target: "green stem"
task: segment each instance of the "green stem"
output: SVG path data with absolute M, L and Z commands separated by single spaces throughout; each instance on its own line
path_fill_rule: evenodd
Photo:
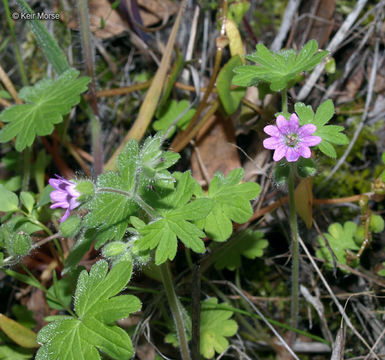
M 167 261 L 159 266 L 159 268 L 162 280 L 169 304 L 176 328 L 180 349 L 181 355 L 183 360 L 190 360 L 190 353 L 189 351 L 187 337 L 185 329 L 182 310 L 182 306 L 179 301 L 175 292 L 171 275 Z
M 292 239 L 291 251 L 292 253 L 292 289 L 291 298 L 292 296 L 291 305 L 291 326 L 296 329 L 298 322 L 299 296 L 299 253 L 298 236 L 297 221 L 295 201 L 294 188 L 295 167 L 290 163 L 290 170 L 288 182 L 289 200 L 290 224 Z
M 287 113 L 288 112 L 287 95 L 287 89 L 285 89 L 287 88 L 283 89 L 281 94 L 282 106 L 282 111 L 283 113 Z

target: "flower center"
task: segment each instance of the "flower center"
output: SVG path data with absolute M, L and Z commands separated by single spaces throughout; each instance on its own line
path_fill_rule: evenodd
M 293 134 L 289 134 L 285 136 L 285 143 L 287 146 L 294 147 L 298 144 L 298 135 L 294 133 Z

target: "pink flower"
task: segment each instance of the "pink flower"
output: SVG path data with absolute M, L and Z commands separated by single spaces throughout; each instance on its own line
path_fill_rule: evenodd
M 313 124 L 307 124 L 299 127 L 299 120 L 296 114 L 292 113 L 288 122 L 284 116 L 280 115 L 277 117 L 276 122 L 277 126 L 271 125 L 264 127 L 264 132 L 271 136 L 263 141 L 263 146 L 267 149 L 274 150 L 273 161 L 279 161 L 285 156 L 288 162 L 294 162 L 298 160 L 300 156 L 308 159 L 311 155 L 311 151 L 309 147 L 317 145 L 322 141 L 321 137 L 312 135 L 316 130 L 316 126 Z
M 76 184 L 63 178 L 63 177 L 56 175 L 57 179 L 53 178 L 49 179 L 49 183 L 55 190 L 50 193 L 51 200 L 54 204 L 50 206 L 51 209 L 58 208 L 58 207 L 62 208 L 67 209 L 64 214 L 60 221 L 63 222 L 67 219 L 71 211 L 80 205 L 80 201 L 76 201 L 81 194 L 76 190 Z

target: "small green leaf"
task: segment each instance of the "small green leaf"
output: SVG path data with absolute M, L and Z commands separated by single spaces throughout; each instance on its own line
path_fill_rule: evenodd
M 321 127 L 327 123 L 333 116 L 335 111 L 334 106 L 332 100 L 328 99 L 318 107 L 315 116 L 314 120 L 314 124 L 318 127 Z
M 232 221 L 242 224 L 249 220 L 253 213 L 252 208 L 250 204 L 250 200 L 256 198 L 260 192 L 260 185 L 250 182 L 238 184 L 242 178 L 244 173 L 243 169 L 235 169 L 228 174 L 227 178 L 222 174 L 218 172 L 215 174 L 209 186 L 208 194 L 208 198 L 212 201 L 213 205 L 211 212 L 206 216 L 202 222 L 206 232 L 213 240 L 222 242 L 229 238 L 232 232 Z
M 272 91 L 280 91 L 287 87 L 301 72 L 312 70 L 327 54 L 327 51 L 319 51 L 317 42 L 314 39 L 305 44 L 298 56 L 294 50 L 282 50 L 278 52 L 272 52 L 262 44 L 257 44 L 255 53 L 246 56 L 247 59 L 258 64 L 260 66 L 252 66 L 248 65 L 240 66 L 234 69 L 235 75 L 233 79 L 233 84 L 241 86 L 251 86 L 256 85 L 260 82 L 268 82 Z
M 15 147 L 17 151 L 21 151 L 32 144 L 37 135 L 41 136 L 51 134 L 54 129 L 54 125 L 62 122 L 63 116 L 71 111 L 72 107 L 78 104 L 80 100 L 80 94 L 87 90 L 87 85 L 90 80 L 88 77 L 82 77 L 77 79 L 79 71 L 72 69 L 65 72 L 55 81 L 48 79 L 41 80 L 32 87 L 24 87 L 19 93 L 19 97 L 26 102 L 24 104 L 11 106 L 5 110 L 0 114 L 0 118 L 3 122 L 8 123 L 0 132 L 0 142 L 7 142 L 16 136 L 16 140 Z
M 168 259 L 173 260 L 176 254 L 177 242 L 178 237 L 183 242 L 185 246 L 198 253 L 202 253 L 206 250 L 202 240 L 205 236 L 204 232 L 191 222 L 205 218 L 211 209 L 212 203 L 207 199 L 197 199 L 188 204 L 195 189 L 196 182 L 191 176 L 190 172 L 185 172 L 179 178 L 175 190 L 171 193 L 163 198 L 158 204 L 158 212 L 161 217 L 152 221 L 148 224 L 144 226 L 136 221 L 133 225 L 137 227 L 140 236 L 137 240 L 136 245 L 139 250 L 156 249 L 155 258 L 157 266 Z
M 122 262 L 113 267 L 107 275 L 108 265 L 106 261 L 100 261 L 91 268 L 90 273 L 85 270 L 80 274 L 75 295 L 75 311 L 78 317 L 68 317 L 56 320 L 41 329 L 38 335 L 38 340 L 42 345 L 36 354 L 36 360 L 58 360 L 62 359 L 77 360 L 80 353 L 83 360 L 96 360 L 101 359 L 98 350 L 112 359 L 130 359 L 133 354 L 132 344 L 127 332 L 113 324 L 118 320 L 126 317 L 131 313 L 138 311 L 142 305 L 137 297 L 130 295 L 115 296 L 126 286 L 131 276 L 131 267 L 129 263 Z
M 295 103 L 295 110 L 299 118 L 300 125 L 304 125 L 310 123 L 314 124 L 317 128 L 314 135 L 322 137 L 322 140 L 318 147 L 324 154 L 332 158 L 336 158 L 337 156 L 333 144 L 340 145 L 345 145 L 349 143 L 349 141 L 345 134 L 341 132 L 345 129 L 341 126 L 333 125 L 326 125 L 333 116 L 335 111 L 333 103 L 330 99 L 327 100 L 318 107 L 315 115 L 314 115 L 312 108 L 302 103 Z
M 16 194 L 6 189 L 4 185 L 0 184 L 0 211 L 6 212 L 18 210 L 18 204 L 19 203 L 18 198 Z
M 35 202 L 33 195 L 29 192 L 22 191 L 20 194 L 20 199 L 22 203 L 25 207 L 26 208 L 28 213 L 31 213 Z
M 233 315 L 233 311 L 224 309 L 227 306 L 224 304 L 220 304 L 220 309 L 215 309 L 218 304 L 218 299 L 214 298 L 209 298 L 203 302 L 200 317 L 200 353 L 207 359 L 213 358 L 216 352 L 219 354 L 226 350 L 229 345 L 227 338 L 236 334 L 238 330 L 238 326 L 235 321 L 230 319 Z
M 231 58 L 222 68 L 219 73 L 217 79 L 217 84 L 218 94 L 224 109 L 228 115 L 231 115 L 238 109 L 239 105 L 245 94 L 246 90 L 242 88 L 231 90 L 231 85 L 232 79 L 234 75 L 233 69 L 238 66 L 242 66 L 242 59 L 237 55 Z
M 330 246 L 335 254 L 337 262 L 343 264 L 347 265 L 347 261 L 346 250 L 354 250 L 358 251 L 360 247 L 356 244 L 355 240 L 355 236 L 357 231 L 357 225 L 350 221 L 345 222 L 343 226 L 338 223 L 331 224 L 328 229 L 329 233 L 324 233 L 324 235 L 328 241 Z M 328 267 L 333 267 L 332 255 L 329 250 L 321 236 L 319 236 L 318 240 L 320 247 L 316 252 L 316 256 L 324 259 L 328 261 L 327 263 Z
M 226 268 L 230 270 L 234 270 L 240 267 L 242 260 L 241 261 L 242 256 L 250 259 L 254 259 L 257 257 L 262 257 L 264 249 L 268 246 L 268 241 L 264 238 L 264 234 L 260 231 L 252 231 L 251 229 L 247 229 L 239 234 L 237 234 L 235 238 L 231 240 L 231 244 L 229 246 L 225 246 L 224 249 L 219 252 L 217 256 L 214 255 L 216 260 L 215 263 L 215 268 L 220 269 Z
M 182 100 L 178 102 L 172 99 L 164 112 L 163 110 L 161 114 L 158 118 L 158 120 L 153 123 L 153 128 L 157 131 L 162 131 L 164 134 L 178 117 L 179 119 L 173 128 L 168 134 L 167 138 L 170 138 L 175 132 L 176 128 L 184 130 L 188 125 L 190 121 L 194 115 L 196 111 L 194 108 L 190 109 L 182 116 L 181 115 L 191 104 L 186 100 Z

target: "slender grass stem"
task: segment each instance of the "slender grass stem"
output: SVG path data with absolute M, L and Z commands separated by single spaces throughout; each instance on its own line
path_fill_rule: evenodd
M 292 240 L 291 246 L 292 260 L 292 289 L 291 298 L 292 296 L 291 305 L 291 326 L 296 329 L 298 322 L 299 298 L 299 253 L 298 236 L 297 219 L 295 202 L 294 187 L 295 167 L 290 163 L 290 170 L 288 182 L 289 200 L 290 224 Z
M 175 292 L 172 279 L 171 274 L 168 263 L 167 261 L 159 266 L 160 271 L 162 280 L 169 304 L 176 328 L 180 349 L 182 360 L 191 360 L 190 355 L 186 333 L 184 323 L 182 310 L 182 306 L 179 301 Z

